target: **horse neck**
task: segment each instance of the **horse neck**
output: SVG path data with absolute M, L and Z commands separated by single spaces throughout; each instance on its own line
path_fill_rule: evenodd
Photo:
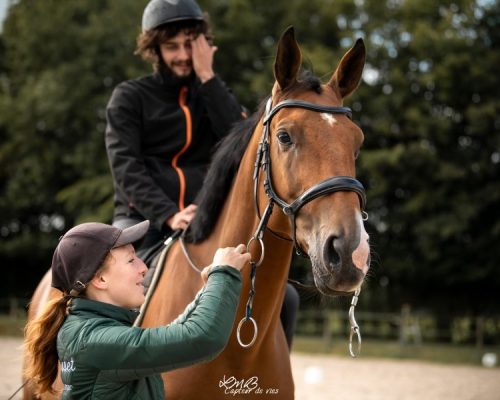
M 274 334 L 278 331 L 279 317 L 292 254 L 292 243 L 274 236 L 265 230 L 263 241 L 265 249 L 261 249 L 257 242 L 253 240 L 250 250 L 252 254 L 252 261 L 258 261 L 261 255 L 261 251 L 265 251 L 265 256 L 261 265 L 257 266 L 255 287 L 256 293 L 254 298 L 252 315 L 259 321 L 259 331 L 262 338 L 255 347 L 265 346 L 264 341 L 275 341 Z M 256 154 L 261 132 L 257 130 L 254 134 L 241 161 L 239 169 L 234 182 L 212 234 L 206 242 L 210 244 L 213 252 L 219 247 L 234 246 L 240 243 L 247 244 L 254 233 L 260 221 L 255 209 L 253 192 L 254 188 L 253 174 Z M 236 319 L 241 319 L 245 313 L 245 308 L 250 288 L 250 268 L 246 267 L 242 272 L 242 286 L 241 299 Z M 288 219 L 276 206 L 268 225 L 281 231 L 289 224 Z M 263 189 L 261 180 L 259 191 L 259 207 L 261 214 L 269 201 Z M 231 346 L 239 347 L 232 336 Z
M 202 244 L 193 246 L 193 254 L 198 254 L 200 258 L 213 256 L 217 248 L 221 247 L 234 246 L 240 243 L 247 244 L 252 236 L 260 220 L 255 209 L 253 192 L 254 188 L 253 173 L 256 153 L 261 134 L 261 129 L 257 128 L 252 137 L 242 159 L 232 187 L 229 193 L 213 230 L 209 237 Z M 291 242 L 276 238 L 266 232 L 264 236 L 264 242 L 267 252 L 260 269 L 264 269 L 266 264 L 272 264 L 272 283 L 281 282 L 284 286 L 288 272 L 292 247 Z M 281 231 L 289 225 L 288 219 L 276 208 L 271 217 L 268 225 Z M 259 192 L 259 207 L 261 214 L 267 205 L 268 199 L 260 183 Z M 260 256 L 259 246 L 251 244 L 252 260 L 258 260 Z M 206 266 L 211 260 L 206 258 L 203 260 Z M 259 122 L 258 127 L 263 125 Z
M 240 166 L 231 189 L 222 210 L 213 232 L 209 239 L 217 237 L 220 245 L 231 243 L 247 243 L 254 233 L 256 228 L 260 221 L 255 209 L 253 173 L 257 148 L 261 137 L 261 123 L 259 123 L 257 128 L 252 137 L 241 161 Z M 277 226 L 281 231 L 283 226 L 288 226 L 288 220 L 278 208 L 272 215 L 268 225 L 273 227 Z M 269 200 L 263 189 L 262 179 L 261 178 L 258 190 L 259 208 L 261 215 L 267 205 Z M 290 247 L 286 241 L 283 241 L 284 250 L 289 251 Z

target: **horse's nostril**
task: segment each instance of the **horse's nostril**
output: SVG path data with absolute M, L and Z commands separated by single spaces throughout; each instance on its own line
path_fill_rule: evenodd
M 336 269 L 339 265 L 341 260 L 340 256 L 336 250 L 335 247 L 335 241 L 339 239 L 335 236 L 331 236 L 327 241 L 325 248 L 325 264 L 329 266 L 332 269 Z

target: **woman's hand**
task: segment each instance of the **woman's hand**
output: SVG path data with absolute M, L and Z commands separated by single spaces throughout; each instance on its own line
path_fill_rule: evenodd
M 227 265 L 240 271 L 251 259 L 251 254 L 247 250 L 245 244 L 239 244 L 238 246 L 234 247 L 219 248 L 216 252 L 214 256 L 213 261 L 211 265 L 203 269 L 201 275 L 205 284 L 208 278 L 208 274 L 212 266 Z

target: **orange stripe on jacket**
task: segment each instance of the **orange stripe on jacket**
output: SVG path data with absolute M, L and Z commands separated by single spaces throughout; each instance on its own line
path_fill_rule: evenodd
M 179 202 L 178 206 L 180 210 L 186 208 L 184 203 L 186 188 L 186 183 L 184 174 L 182 170 L 178 165 L 178 161 L 181 155 L 185 153 L 191 144 L 192 140 L 192 121 L 190 111 L 186 103 L 187 93 L 188 87 L 183 87 L 180 92 L 178 102 L 185 115 L 186 123 L 186 141 L 184 145 L 180 151 L 173 157 L 172 162 L 172 166 L 178 174 L 180 183 Z

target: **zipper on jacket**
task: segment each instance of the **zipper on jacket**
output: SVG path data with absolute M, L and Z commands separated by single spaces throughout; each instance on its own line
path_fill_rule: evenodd
M 180 210 L 185 209 L 185 204 L 184 204 L 186 188 L 186 182 L 184 174 L 182 170 L 178 165 L 178 161 L 181 155 L 185 153 L 191 144 L 192 138 L 192 120 L 190 111 L 186 103 L 188 87 L 184 85 L 180 91 L 178 101 L 180 107 L 184 113 L 186 122 L 186 140 L 184 145 L 180 151 L 173 157 L 172 162 L 172 166 L 177 173 L 179 177 L 180 186 L 179 193 L 179 201 L 178 206 Z

